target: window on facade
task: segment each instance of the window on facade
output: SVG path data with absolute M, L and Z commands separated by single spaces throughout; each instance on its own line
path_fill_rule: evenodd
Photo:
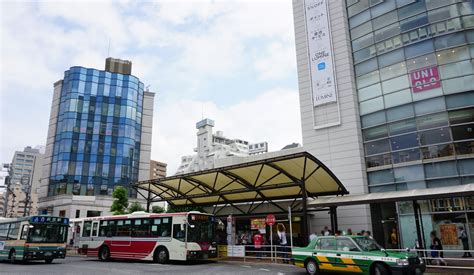
M 445 178 L 443 179 L 436 179 L 427 181 L 427 187 L 430 188 L 434 188 L 443 187 L 460 185 L 460 178 Z
M 367 115 L 362 116 L 361 119 L 362 126 L 365 128 L 368 127 L 375 125 L 379 125 L 380 124 L 385 123 L 386 120 L 384 111 L 380 111 L 382 112 L 378 112 Z
M 372 58 L 372 59 L 365 61 L 356 65 L 355 66 L 355 70 L 356 76 L 360 76 L 361 75 L 366 74 L 375 70 L 378 68 L 377 61 L 377 59 L 376 58 Z
M 422 156 L 423 154 L 423 159 L 430 159 L 443 157 L 452 156 L 454 155 L 454 149 L 452 144 L 443 144 L 439 145 L 433 145 L 421 148 Z
M 393 121 L 400 120 L 406 118 L 413 117 L 414 115 L 414 111 L 412 103 L 398 107 L 394 108 L 391 108 L 386 111 L 387 115 L 387 121 Z
M 469 51 L 467 47 L 463 46 L 464 47 L 460 47 L 441 51 L 436 54 L 438 60 L 438 64 L 440 65 L 459 61 L 469 59 L 470 57 Z
M 427 40 L 422 42 L 421 42 L 405 47 L 405 54 L 407 59 L 433 52 L 434 50 L 433 41 L 431 40 Z
M 442 49 L 460 45 L 465 43 L 465 38 L 464 33 L 453 33 L 455 34 L 450 34 L 439 37 L 436 37 L 434 43 L 436 49 Z
M 366 10 L 366 11 L 360 13 L 356 15 L 349 18 L 349 24 L 351 29 L 360 25 L 363 23 L 368 22 L 366 21 L 370 20 L 371 15 L 370 14 L 370 10 Z
M 443 128 L 436 129 L 432 130 L 424 131 L 419 132 L 420 142 L 423 145 L 428 145 L 440 143 L 450 142 L 451 140 L 450 131 L 449 133 L 449 128 L 445 127 Z
M 404 89 L 408 88 L 409 86 L 408 76 L 407 75 L 404 75 L 382 82 L 383 93 L 385 94 L 390 93 Z M 411 97 L 409 94 L 410 100 L 411 102 Z
M 407 18 L 425 11 L 426 9 L 425 2 L 423 1 L 412 1 L 413 3 L 409 5 L 406 5 L 398 9 L 398 15 L 399 19 Z
M 382 95 L 382 89 L 380 83 L 377 83 L 377 84 L 363 88 L 359 89 L 358 91 L 359 101 L 363 101 Z
M 407 73 L 407 69 L 404 61 L 400 63 L 394 64 L 384 68 L 380 69 L 381 79 L 384 80 L 399 76 Z
M 394 182 L 394 178 L 392 169 L 385 169 L 387 170 L 383 170 L 371 172 L 368 173 L 368 177 L 369 185 L 379 184 L 386 183 Z
M 409 148 L 418 147 L 418 138 L 416 133 L 411 133 L 409 134 L 396 136 L 390 138 L 390 142 L 392 150 L 392 151 L 396 151 L 405 149 Z
M 439 67 L 442 80 L 443 79 L 445 79 L 457 77 L 465 75 L 474 74 L 474 61 L 470 60 L 465 60 L 467 61 L 462 61 L 445 65 Z
M 448 162 L 437 162 L 426 164 L 425 163 L 424 167 L 426 178 L 435 178 L 440 177 L 457 176 L 458 174 L 455 161 L 450 161 Z
M 385 126 L 376 127 L 368 129 L 363 130 L 364 138 L 364 140 L 368 141 L 370 140 L 382 138 L 388 136 L 387 126 L 383 125 Z
M 387 25 L 397 21 L 398 19 L 397 11 L 395 9 L 395 1 L 383 1 L 383 2 L 371 8 L 371 13 L 373 18 L 374 28 L 374 29 L 379 28 L 381 28 Z
M 348 8 L 348 16 L 351 17 L 355 15 L 368 8 L 369 6 L 369 1 L 367 0 L 362 0 L 358 1 L 349 7 Z
M 392 123 L 389 125 L 390 135 L 396 135 L 404 133 L 413 132 L 417 130 L 416 124 L 414 119 L 408 119 L 410 120 L 405 120 L 400 122 Z
M 460 175 L 474 175 L 474 159 L 465 159 L 461 160 L 458 160 L 457 164 Z
M 405 32 L 410 30 L 419 28 L 424 25 L 428 24 L 428 18 L 426 13 L 422 13 L 404 20 L 400 21 L 400 28 L 402 32 Z
M 410 166 L 395 168 L 394 171 L 394 177 L 396 182 L 400 182 L 413 181 L 420 180 L 424 179 L 423 165 L 413 165 L 415 166 Z
M 390 154 L 388 153 L 386 154 L 378 155 L 366 157 L 366 161 L 367 165 L 368 168 L 375 167 L 392 164 L 392 159 Z
M 445 113 L 438 113 L 440 114 L 435 114 L 421 117 L 417 118 L 417 121 L 418 129 L 422 130 L 427 129 L 444 126 L 448 126 L 448 121 L 447 114 Z
M 445 102 L 443 98 L 441 97 L 437 97 L 439 98 L 435 98 L 415 103 L 415 112 L 417 115 L 421 115 L 431 113 L 433 113 L 437 111 L 441 111 L 445 110 Z
M 388 139 L 382 139 L 384 140 L 380 140 L 369 142 L 365 144 L 366 152 L 367 155 L 371 155 L 378 154 L 386 152 L 389 152 L 389 144 Z
M 397 35 L 400 34 L 400 27 L 398 23 L 398 22 L 378 30 L 374 32 L 375 38 L 375 42 L 379 42 L 385 40 L 389 38 Z
M 469 93 L 464 93 L 460 94 L 450 95 L 446 97 L 446 102 L 448 109 L 459 108 L 459 107 L 470 106 L 474 105 L 474 92 L 467 92 Z
M 443 89 L 445 94 L 449 94 L 462 92 L 467 91 L 474 89 L 474 76 L 472 75 L 467 75 L 469 76 L 460 77 L 442 81 L 442 83 Z
M 377 71 L 374 71 L 365 75 L 359 76 L 355 79 L 357 79 L 357 88 L 359 89 L 376 83 L 380 81 L 379 73 L 378 69 Z
M 474 122 L 474 108 L 469 108 L 471 109 L 467 109 L 454 111 L 449 112 L 449 122 L 452 124 L 466 123 L 470 122 Z
M 384 96 L 385 108 L 389 108 L 409 103 L 412 101 L 410 89 L 406 89 L 401 91 L 385 95 Z
M 392 154 L 393 162 L 394 164 L 413 161 L 419 160 L 421 156 L 420 154 L 420 150 L 417 148 L 412 148 L 414 149 L 410 149 L 401 151 L 393 152 Z
M 377 97 L 379 98 L 376 98 L 369 100 L 360 103 L 360 111 L 361 115 L 362 115 L 375 112 L 381 110 L 385 109 L 384 108 L 383 98 L 381 97 Z
M 470 154 L 474 154 L 474 141 L 468 141 L 466 142 L 461 142 L 455 143 L 455 148 L 457 156 L 458 155 Z
M 470 123 L 468 124 L 456 126 L 451 127 L 454 141 L 455 140 L 463 140 L 474 139 L 474 123 Z

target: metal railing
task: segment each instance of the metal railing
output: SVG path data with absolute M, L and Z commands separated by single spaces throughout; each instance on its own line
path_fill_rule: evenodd
M 422 249 L 409 249 L 410 252 L 415 253 L 424 260 L 427 266 L 428 267 L 460 269 L 470 269 L 474 270 L 474 257 L 463 257 L 464 253 L 469 253 L 474 256 L 474 250 L 454 250 L 448 249 L 444 250 Z M 386 249 L 386 251 L 402 252 L 406 252 L 408 249 Z
M 224 246 L 222 247 L 227 247 L 225 255 L 219 255 L 219 258 L 241 258 L 244 262 L 248 260 L 263 260 L 272 262 L 277 263 L 277 262 L 290 263 L 292 258 L 291 251 L 291 246 L 271 245 L 263 245 L 257 246 L 253 245 L 244 245 Z M 229 247 L 234 247 L 239 248 L 237 253 L 233 252 L 234 253 L 229 253 Z M 221 252 L 223 250 L 218 250 Z

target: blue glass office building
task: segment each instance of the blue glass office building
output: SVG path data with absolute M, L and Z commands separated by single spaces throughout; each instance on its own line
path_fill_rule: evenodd
M 144 129 L 143 122 L 144 101 L 145 95 L 144 84 L 136 77 L 131 74 L 131 62 L 128 69 L 114 69 L 108 65 L 109 70 L 100 70 L 75 66 L 65 71 L 63 80 L 58 84 L 57 109 L 57 116 L 54 118 L 54 98 L 52 116 L 55 120 L 55 127 L 49 132 L 54 131 L 54 136 L 50 137 L 52 151 L 50 157 L 48 176 L 47 197 L 52 198 L 63 195 L 88 196 L 111 196 L 115 187 L 120 186 L 126 187 L 131 198 L 136 197 L 136 191 L 128 186 L 132 183 L 138 181 L 140 170 L 149 170 L 149 147 L 144 149 L 148 155 L 148 168 L 146 162 L 140 162 L 140 157 L 144 152 L 142 145 L 143 139 L 142 134 Z M 151 124 L 149 129 L 151 134 Z

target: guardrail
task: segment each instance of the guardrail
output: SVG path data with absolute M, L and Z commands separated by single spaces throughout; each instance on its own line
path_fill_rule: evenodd
M 236 258 L 243 259 L 244 262 L 248 260 L 262 260 L 272 262 L 291 263 L 291 246 L 265 245 L 261 245 L 259 249 L 252 245 L 237 245 L 233 246 L 221 246 L 221 248 L 226 247 L 224 256 L 220 248 L 219 258 Z M 417 254 L 427 263 L 427 267 L 431 267 L 453 269 L 465 269 L 474 270 L 474 254 L 474 250 L 454 250 L 410 249 L 409 251 Z M 229 247 L 238 247 L 238 253 L 233 253 L 234 251 L 229 254 L 227 254 Z M 388 249 L 385 251 L 406 252 L 406 249 Z M 471 253 L 473 257 L 463 258 L 462 255 L 467 252 Z M 432 252 L 438 253 L 435 255 L 441 255 L 442 252 L 444 257 L 437 256 L 433 256 Z M 448 265 L 443 265 L 445 263 Z

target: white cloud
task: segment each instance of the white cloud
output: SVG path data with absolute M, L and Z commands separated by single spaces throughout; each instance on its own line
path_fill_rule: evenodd
M 284 44 L 276 42 L 269 45 L 264 53 L 257 58 L 255 62 L 255 67 L 259 74 L 260 79 L 264 80 L 275 79 L 283 78 L 289 75 L 295 71 L 296 64 L 294 44 Z
M 293 142 L 301 143 L 301 129 L 298 94 L 295 90 L 275 89 L 263 93 L 249 101 L 240 102 L 226 108 L 219 107 L 214 102 L 203 102 L 187 100 L 183 100 L 164 105 L 161 109 L 155 110 L 152 158 L 161 161 L 168 163 L 168 175 L 173 175 L 180 162 L 180 156 L 193 154 L 193 149 L 196 145 L 196 130 L 195 125 L 201 118 L 203 108 L 205 117 L 213 119 L 217 123 L 213 130 L 223 130 L 225 136 L 232 138 L 239 138 L 253 142 L 269 141 L 270 151 L 279 150 L 286 145 Z

